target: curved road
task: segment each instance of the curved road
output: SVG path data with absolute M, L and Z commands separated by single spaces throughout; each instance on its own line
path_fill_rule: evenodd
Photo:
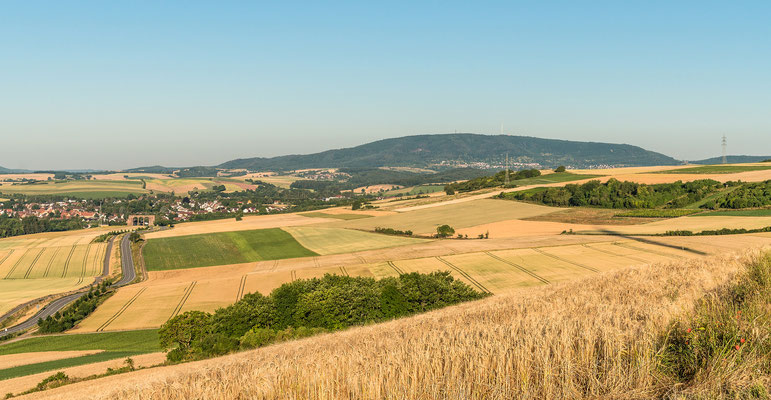
M 86 290 L 80 292 L 71 294 L 56 300 L 46 305 L 34 315 L 25 321 L 14 326 L 0 331 L 0 337 L 11 334 L 24 331 L 36 325 L 39 319 L 44 319 L 54 314 L 89 292 Z M 120 243 L 122 276 L 120 280 L 109 287 L 116 288 L 124 286 L 132 282 L 136 277 L 131 249 L 131 244 L 129 238 L 130 234 L 125 234 Z M 103 274 L 97 278 L 94 284 L 98 284 L 105 277 L 109 274 L 109 269 L 110 259 L 114 238 L 110 242 L 104 259 Z

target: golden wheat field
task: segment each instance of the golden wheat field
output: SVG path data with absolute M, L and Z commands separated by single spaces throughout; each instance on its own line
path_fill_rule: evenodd
M 592 398 L 646 398 L 663 396 L 669 383 L 655 368 L 655 347 L 658 333 L 674 318 L 691 310 L 698 298 L 728 282 L 760 254 L 747 250 L 739 253 L 699 259 L 645 264 L 597 274 L 565 283 L 513 291 L 482 300 L 395 321 L 314 337 L 205 361 L 146 370 L 55 389 L 29 398 L 74 399 L 223 399 L 284 398 L 329 399 L 392 398 L 397 399 L 469 398 L 474 399 L 548 398 L 553 399 Z M 737 378 L 722 377 L 720 384 L 742 386 L 742 370 Z M 696 385 L 715 385 L 707 379 Z
M 748 235 L 716 237 L 673 237 L 639 240 L 576 237 L 599 240 L 527 247 L 522 246 L 506 248 L 507 241 L 445 240 L 407 246 L 334 255 L 168 271 L 150 271 L 147 281 L 121 289 L 81 323 L 72 332 L 109 331 L 158 327 L 175 315 L 190 310 L 213 311 L 237 301 L 244 293 L 259 292 L 266 295 L 283 283 L 331 274 L 382 278 L 412 272 L 428 273 L 439 270 L 450 271 L 453 276 L 480 291 L 498 294 L 523 287 L 552 284 L 627 266 L 691 258 L 719 252 L 740 250 L 744 247 L 771 244 L 771 237 Z M 490 249 L 480 248 L 441 247 L 444 243 L 492 244 Z

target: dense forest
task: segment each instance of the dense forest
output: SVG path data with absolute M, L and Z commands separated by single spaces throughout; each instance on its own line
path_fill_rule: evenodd
M 564 165 L 580 168 L 604 165 L 622 166 L 677 165 L 678 161 L 673 158 L 632 145 L 559 140 L 507 135 L 484 135 L 465 133 L 452 134 L 419 135 L 381 140 L 350 148 L 332 150 L 306 155 L 291 155 L 268 158 L 251 158 L 232 160 L 218 166 L 222 168 L 244 168 L 257 171 L 274 170 L 290 170 L 312 168 L 378 167 L 386 166 L 399 167 L 437 167 L 480 162 L 503 165 L 507 152 L 512 163 L 532 163 L 548 168 Z
M 724 188 L 726 184 L 711 180 L 699 180 L 685 183 L 678 181 L 673 183 L 648 185 L 625 181 L 621 182 L 615 179 L 611 179 L 604 183 L 596 180 L 581 184 L 569 184 L 563 187 L 540 188 L 519 192 L 503 193 L 498 197 L 503 198 L 534 202 L 552 206 L 590 206 L 606 208 L 623 209 L 656 208 L 679 208 L 696 202 Z
M 279 341 L 306 336 L 321 332 L 338 330 L 357 325 L 386 320 L 432 310 L 466 301 L 483 298 L 489 294 L 478 292 L 462 282 L 453 279 L 449 272 L 435 272 L 430 274 L 413 273 L 377 280 L 370 278 L 327 275 L 319 279 L 298 280 L 284 284 L 267 296 L 256 293 L 246 295 L 239 301 L 212 314 L 198 311 L 186 312 L 171 319 L 162 326 L 159 332 L 162 346 L 171 350 L 168 354 L 169 361 L 177 361 L 204 358 L 228 353 L 240 349 L 257 347 Z

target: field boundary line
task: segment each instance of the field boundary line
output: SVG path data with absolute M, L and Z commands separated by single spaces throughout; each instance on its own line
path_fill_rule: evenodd
M 58 254 L 62 248 L 63 247 L 56 247 L 56 249 L 53 255 L 49 261 L 44 272 L 43 277 L 48 277 L 48 275 L 53 264 Z
M 27 249 L 21 257 L 16 261 L 14 265 L 9 271 L 6 275 L 4 279 L 10 279 L 10 277 L 18 266 L 19 266 L 22 260 L 29 250 L 31 250 L 32 249 Z
M 541 254 L 554 259 L 574 265 L 597 273 L 600 272 L 598 269 L 579 263 L 559 256 L 548 253 L 538 248 L 533 248 L 533 250 Z
M 484 253 L 493 258 L 497 260 L 505 263 L 514 267 L 536 279 L 549 285 L 550 281 L 531 271 L 520 265 L 495 255 L 488 251 L 484 252 Z
M 30 266 L 25 273 L 24 278 L 22 279 L 27 279 L 29 276 L 35 265 L 38 261 L 42 255 L 46 248 L 42 248 L 38 253 L 34 259 Z
M 492 294 L 493 293 L 469 274 L 460 268 L 448 261 L 437 255 L 436 259 L 453 269 L 459 273 L 475 285 L 484 292 Z
M 236 302 L 242 299 L 244 294 L 245 286 L 247 278 L 247 275 L 243 275 L 240 281 L 240 282 L 236 298 Z
M 96 332 L 102 332 L 108 326 L 128 309 L 147 288 L 145 287 L 141 289 L 124 304 L 116 313 L 96 329 Z
M 65 262 L 62 274 L 62 276 L 60 277 L 64 278 L 66 276 L 71 258 L 76 248 L 76 245 L 73 245 L 71 249 Z
M 180 301 L 173 311 L 169 319 L 173 318 L 178 315 L 184 305 L 190 296 L 193 290 L 197 283 L 197 281 L 193 281 L 185 290 L 182 297 Z
M 399 275 L 404 275 L 404 272 L 398 267 L 397 267 L 393 261 L 387 261 L 387 264 Z
M 652 262 L 650 261 L 644 260 L 636 257 L 632 255 L 624 255 L 616 253 L 615 253 L 611 251 L 590 246 L 586 244 L 583 244 L 584 247 L 597 251 L 610 255 L 618 257 L 626 258 L 640 262 L 648 264 Z M 611 245 L 612 245 L 616 242 L 612 242 Z
M 640 248 L 629 243 L 615 242 L 614 245 L 630 249 L 659 255 L 670 258 L 678 259 L 682 259 L 684 257 L 677 255 L 673 254 L 669 254 L 655 250 Z

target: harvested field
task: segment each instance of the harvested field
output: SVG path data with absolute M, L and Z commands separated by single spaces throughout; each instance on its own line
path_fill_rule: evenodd
M 390 215 L 353 221 L 337 222 L 330 226 L 360 229 L 372 230 L 376 227 L 392 228 L 402 230 L 411 230 L 417 234 L 432 234 L 439 225 L 448 224 L 457 229 L 480 225 L 480 223 L 489 223 L 531 217 L 555 212 L 562 209 L 523 203 L 509 202 L 487 199 L 472 201 L 422 209 Z
M 397 236 L 366 232 L 348 229 L 316 227 L 311 225 L 310 227 L 291 227 L 282 229 L 289 233 L 304 247 L 320 255 L 340 254 L 375 249 L 401 246 L 423 242 L 424 239 Z
M 353 220 L 357 219 L 368 218 L 372 215 L 360 214 L 333 213 L 315 212 L 307 212 L 299 214 L 299 215 L 307 217 L 318 218 L 327 218 L 343 220 Z
M 767 165 L 703 165 L 705 166 L 700 166 L 661 171 L 658 173 L 669 174 L 729 174 L 753 171 L 762 171 L 771 169 L 771 166 Z
M 69 399 L 101 394 L 92 398 L 129 399 L 254 398 L 469 398 L 478 399 L 544 398 L 555 399 L 592 398 L 662 398 L 669 394 L 693 394 L 704 388 L 739 390 L 751 383 L 751 370 L 728 369 L 736 376 L 707 377 L 694 388 L 678 387 L 671 393 L 674 383 L 658 373 L 655 355 L 660 337 L 671 321 L 692 310 L 699 298 L 728 283 L 751 262 L 757 262 L 756 254 L 685 262 L 672 262 L 628 268 L 562 284 L 517 291 L 405 319 L 294 341 L 225 357 L 118 376 L 52 390 L 39 397 Z
M 144 235 L 148 239 L 152 239 L 192 235 L 211 233 L 273 228 L 307 225 L 330 222 L 329 218 L 321 218 L 305 217 L 295 214 L 275 214 L 277 215 L 244 216 L 242 221 L 235 221 L 235 219 L 219 220 L 182 223 L 177 225 L 172 229 L 151 233 Z
M 507 238 L 524 237 L 546 235 L 558 235 L 563 232 L 573 230 L 575 231 L 595 228 L 595 225 L 585 225 L 569 223 L 514 219 L 486 224 L 460 229 L 456 229 L 456 233 L 466 235 L 470 238 L 476 238 L 480 235 L 489 234 L 489 238 Z
M 606 233 L 610 231 L 617 234 L 631 235 L 638 234 L 653 234 L 664 233 L 668 231 L 681 230 L 687 230 L 695 232 L 699 232 L 705 230 L 716 230 L 724 228 L 728 228 L 737 229 L 741 228 L 750 229 L 756 229 L 771 226 L 771 217 L 763 217 L 747 218 L 739 216 L 701 216 L 697 215 L 656 221 L 642 225 L 610 226 L 582 231 L 582 233 Z
M 121 289 L 76 328 L 76 332 L 104 331 L 158 327 L 178 312 L 188 310 L 212 311 L 233 303 L 245 293 L 256 292 L 267 294 L 282 284 L 295 280 L 322 276 L 327 273 L 354 276 L 372 276 L 378 278 L 412 272 L 430 273 L 439 270 L 448 270 L 457 278 L 481 290 L 499 294 L 523 287 L 555 283 L 601 273 L 614 269 L 654 262 L 674 261 L 771 244 L 771 236 L 745 235 L 713 237 L 659 237 L 639 240 L 575 235 L 561 235 L 542 242 L 537 246 L 528 247 L 519 240 L 438 240 L 414 245 L 344 254 L 200 268 L 188 270 L 152 271 L 147 281 Z
M 266 260 L 312 256 L 317 254 L 301 246 L 290 234 L 283 230 L 276 228 L 245 231 L 224 232 L 153 239 L 149 239 L 142 252 L 148 270 L 160 270 L 190 268 L 241 263 Z

